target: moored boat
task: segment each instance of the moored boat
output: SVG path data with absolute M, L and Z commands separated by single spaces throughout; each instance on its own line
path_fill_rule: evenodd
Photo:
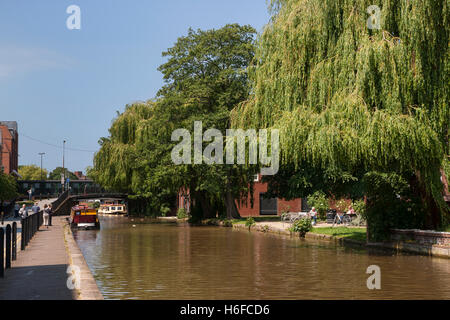
M 127 209 L 125 204 L 102 204 L 98 210 L 99 214 L 108 215 L 126 215 L 127 213 Z
M 70 220 L 70 224 L 72 228 L 85 229 L 100 229 L 100 223 L 98 217 L 98 213 L 96 209 L 87 205 L 83 204 L 79 204 L 79 205 L 72 207 L 71 212 Z

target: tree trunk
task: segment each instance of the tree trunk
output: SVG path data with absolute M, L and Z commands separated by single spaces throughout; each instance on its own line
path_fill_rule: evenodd
M 230 191 L 228 191 L 227 193 L 226 191 L 225 201 L 226 213 L 227 219 L 240 219 L 241 217 L 237 208 L 235 200 L 232 195 Z
M 206 197 L 204 192 L 193 192 L 192 194 L 195 205 L 197 206 L 199 205 L 201 210 L 202 216 L 202 218 L 206 219 L 215 217 L 215 213 L 207 197 Z
M 436 230 L 440 226 L 441 222 L 441 213 L 438 205 L 431 194 L 427 191 L 421 180 L 420 172 L 416 172 L 414 176 L 410 181 L 410 185 L 413 192 L 418 194 L 420 196 L 421 200 L 427 211 L 426 213 L 425 228 L 430 229 Z

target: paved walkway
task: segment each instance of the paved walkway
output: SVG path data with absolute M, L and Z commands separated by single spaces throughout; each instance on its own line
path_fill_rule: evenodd
M 20 249 L 21 228 L 21 218 L 19 217 L 14 217 L 13 214 L 7 218 L 4 219 L 4 223 L 2 225 L 0 222 L 0 227 L 5 228 L 8 224 L 12 226 L 13 222 L 16 222 L 17 228 L 17 240 L 19 251 Z M 38 201 L 38 205 L 41 209 L 42 210 L 43 209 L 45 204 L 49 204 L 53 203 L 56 199 L 45 199 L 47 200 Z M 32 214 L 31 210 L 29 210 L 28 214 L 30 215 Z M 53 219 L 52 222 L 53 224 Z
M 29 243 L 25 251 L 18 251 L 17 260 L 12 262 L 12 269 L 5 270 L 5 278 L 0 279 L 0 300 L 41 300 L 45 299 L 56 300 L 69 300 L 74 299 L 74 292 L 68 289 L 66 284 L 68 276 L 66 272 L 69 264 L 69 257 L 67 253 L 64 238 L 64 229 L 65 217 L 53 217 L 52 226 L 48 228 L 42 226 L 40 229 Z

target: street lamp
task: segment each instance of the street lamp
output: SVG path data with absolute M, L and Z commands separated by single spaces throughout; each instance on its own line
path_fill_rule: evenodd
M 66 140 L 63 140 L 63 193 L 65 190 L 65 179 L 66 181 L 65 174 L 65 146 Z
M 45 155 L 45 153 L 39 153 L 39 154 L 41 157 L 41 182 L 43 179 L 43 167 L 42 169 L 43 165 L 43 155 Z

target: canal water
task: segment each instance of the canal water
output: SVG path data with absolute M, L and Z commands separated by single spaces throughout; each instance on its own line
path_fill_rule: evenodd
M 100 231 L 76 231 L 74 235 L 105 299 L 199 299 L 203 300 L 218 299 L 313 299 L 450 299 L 450 260 L 413 255 L 399 255 L 381 251 L 375 252 L 353 248 L 346 248 L 323 241 L 311 241 L 260 233 L 213 227 L 192 227 L 173 224 L 150 223 L 121 217 L 102 217 Z M 371 264 L 381 267 L 381 290 L 369 290 L 366 283 L 369 276 L 366 271 Z

